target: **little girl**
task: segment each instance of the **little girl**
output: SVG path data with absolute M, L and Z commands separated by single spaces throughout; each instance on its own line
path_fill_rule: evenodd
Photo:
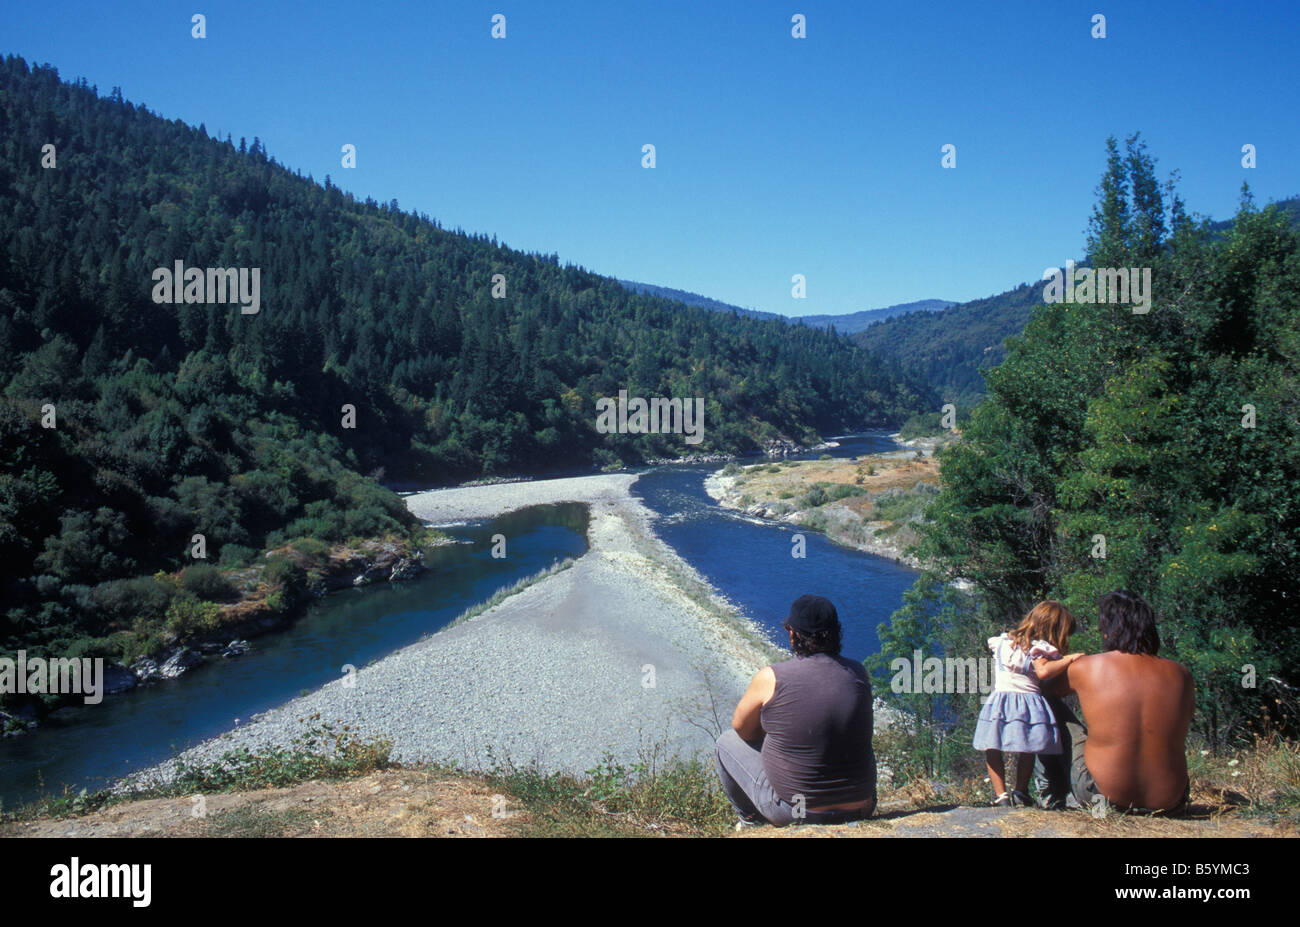
M 985 751 L 990 781 L 997 796 L 993 805 L 1030 805 L 1027 789 L 1035 754 L 1059 754 L 1062 748 L 1055 716 L 1039 688 L 1039 683 L 1055 676 L 1084 654 L 1074 653 L 1061 657 L 1076 626 L 1074 616 L 1057 601 L 1044 601 L 1035 606 L 1016 629 L 987 640 L 996 666 L 995 689 L 981 709 L 972 746 Z M 1002 752 L 1017 752 L 1016 789 L 1007 794 Z

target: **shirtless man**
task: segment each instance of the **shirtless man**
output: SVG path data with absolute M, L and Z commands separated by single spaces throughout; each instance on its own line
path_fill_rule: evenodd
M 1193 683 L 1189 671 L 1179 664 L 1156 656 L 1160 642 L 1151 609 L 1139 596 L 1120 590 L 1101 597 L 1099 626 L 1106 652 L 1079 658 L 1047 688 L 1063 734 L 1063 754 L 1040 757 L 1049 802 L 1063 802 L 1067 787 L 1084 807 L 1093 807 L 1103 799 L 1112 806 L 1135 813 L 1183 813 L 1188 800 L 1189 780 L 1184 747 L 1193 712 Z M 1076 693 L 1087 722 L 1086 728 L 1058 699 L 1068 693 Z

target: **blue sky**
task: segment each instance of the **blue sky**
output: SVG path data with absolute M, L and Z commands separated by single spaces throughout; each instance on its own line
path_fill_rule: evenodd
M 0 51 L 58 67 L 65 80 L 79 78 L 217 134 L 261 138 L 276 161 L 352 192 L 427 213 L 447 227 L 491 233 L 514 248 L 546 252 L 601 273 L 695 291 L 727 302 L 792 315 L 847 312 L 924 298 L 971 299 L 999 292 L 1079 255 L 1104 159 L 1104 137 L 1142 131 L 1162 177 L 1176 167 L 1189 209 L 1220 219 L 1235 212 L 1241 180 L 1248 179 L 1259 202 L 1297 194 L 1298 3 L 1094 2 L 902 3 L 750 2 L 330 2 L 54 2 L 0 7 Z M 791 299 L 791 275 L 806 275 L 807 299 Z M 207 39 L 192 39 L 190 16 L 207 16 Z M 340 147 L 357 145 L 357 168 L 342 169 Z M 492 14 L 506 15 L 506 39 L 490 38 Z M 806 15 L 807 39 L 791 38 L 792 14 Z M 1258 167 L 1242 169 L 1241 146 L 1256 145 Z M 641 168 L 641 145 L 656 145 L 657 167 Z M 944 144 L 957 146 L 957 168 L 939 166 Z M 1096 12 L 1106 15 L 1107 38 L 1090 37 Z

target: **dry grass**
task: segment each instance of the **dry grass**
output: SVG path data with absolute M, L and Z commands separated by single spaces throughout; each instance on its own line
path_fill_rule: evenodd
M 939 463 L 933 456 L 921 459 L 873 455 L 860 457 L 856 462 L 844 459 L 789 462 L 783 466 L 760 464 L 744 468 L 738 486 L 757 500 L 776 501 L 782 491 L 800 495 L 818 482 L 840 485 L 857 485 L 871 494 L 893 490 L 908 490 L 923 482 L 937 485 L 939 477 Z
M 1261 735 L 1246 749 L 1217 755 L 1201 750 L 1189 751 L 1189 770 L 1191 774 L 1193 799 L 1225 812 L 1242 810 L 1246 813 L 1288 817 L 1294 820 L 1300 819 L 1300 744 L 1272 735 Z
M 194 795 L 141 799 L 70 817 L 13 820 L 0 825 L 0 836 L 355 837 L 517 837 L 521 836 L 732 835 L 728 822 L 719 818 L 718 799 L 699 771 L 661 782 L 643 794 L 642 787 L 626 789 L 606 775 L 582 781 L 564 777 L 467 775 L 443 768 L 413 767 L 375 771 L 352 779 L 307 782 L 283 788 L 207 793 L 203 816 L 196 817 Z M 1298 837 L 1295 800 L 1300 752 L 1296 743 L 1262 738 L 1253 748 L 1231 756 L 1205 756 L 1193 773 L 1193 805 L 1186 817 L 1136 816 L 1112 811 L 1099 819 L 1088 811 L 988 808 L 988 786 L 976 777 L 952 784 L 919 778 L 882 790 L 877 816 L 856 825 L 746 828 L 744 838 L 936 836 L 1219 837 Z
M 369 836 L 444 837 L 512 836 L 526 832 L 527 819 L 509 799 L 499 800 L 496 792 L 480 779 L 425 769 L 392 769 L 345 781 L 312 781 L 286 788 L 210 794 L 204 797 L 204 815 L 196 818 L 193 796 L 138 800 L 117 805 L 80 817 L 8 823 L 0 831 L 5 836 L 60 836 L 365 837 Z

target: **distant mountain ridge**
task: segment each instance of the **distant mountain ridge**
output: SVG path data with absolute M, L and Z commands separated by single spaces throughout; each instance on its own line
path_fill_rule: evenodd
M 927 312 L 938 311 L 957 304 L 953 301 L 929 299 L 843 314 L 825 314 L 794 317 L 736 306 L 692 292 L 650 284 L 620 279 L 618 283 L 635 293 L 670 299 L 693 306 L 721 312 L 734 312 L 747 317 L 784 320 L 790 322 L 800 322 L 810 327 L 831 328 L 842 334 L 853 334 L 878 321 L 895 316 L 918 311 Z
M 799 320 L 811 326 L 822 327 L 830 327 L 841 333 L 849 335 L 854 334 L 879 321 L 913 312 L 936 312 L 955 305 L 954 301 L 935 299 L 925 299 L 876 309 L 864 310 L 846 314 L 802 316 Z
M 788 319 L 780 314 L 744 308 L 730 304 L 695 293 L 673 288 L 620 279 L 617 282 L 634 293 L 677 301 L 692 306 L 720 312 L 734 312 L 746 317 L 768 319 Z

